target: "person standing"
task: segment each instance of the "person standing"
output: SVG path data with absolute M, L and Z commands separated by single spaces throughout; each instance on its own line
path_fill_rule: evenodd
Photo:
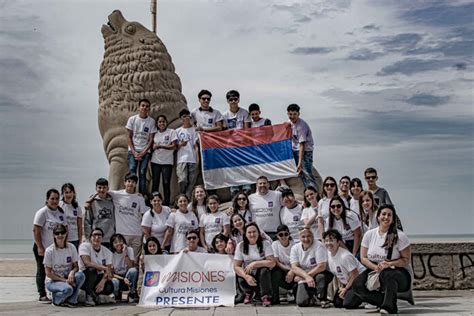
M 352 198 L 350 194 L 350 184 L 351 180 L 349 176 L 345 175 L 346 176 L 341 177 L 339 181 L 339 196 L 342 197 L 347 208 L 350 208 L 350 202 Z
M 53 229 L 56 224 L 63 224 L 67 226 L 66 217 L 64 211 L 59 206 L 60 195 L 58 190 L 54 189 L 49 189 L 46 194 L 46 205 L 37 211 L 34 218 L 33 227 L 34 241 L 33 252 L 35 257 L 37 270 L 36 273 L 36 284 L 39 295 L 39 301 L 41 302 L 50 303 L 51 301 L 47 296 L 45 285 L 46 274 L 44 264 L 43 264 L 46 248 L 53 244 Z
M 313 158 L 314 142 L 311 130 L 308 124 L 304 120 L 300 118 L 300 107 L 296 104 L 290 104 L 287 108 L 287 113 L 292 130 L 292 146 L 293 154 L 297 167 L 297 172 L 300 174 L 303 181 L 304 187 L 312 186 L 316 188 L 318 192 L 321 192 L 320 184 L 322 181 L 318 173 L 318 178 L 317 180 L 313 174 Z
M 65 183 L 61 188 L 62 199 L 58 205 L 64 210 L 66 217 L 68 225 L 67 227 L 68 231 L 68 242 L 72 243 L 77 249 L 82 241 L 83 233 L 83 219 L 82 221 L 83 214 L 82 210 L 78 203 L 76 199 L 76 193 L 73 184 L 69 183 Z
M 261 117 L 261 111 L 259 105 L 255 103 L 253 103 L 249 105 L 248 111 L 251 118 L 251 123 L 250 127 L 252 128 L 257 127 L 273 125 L 270 119 Z
M 218 110 L 211 107 L 210 104 L 212 96 L 211 92 L 207 90 L 201 90 L 198 94 L 199 104 L 200 102 L 200 107 L 195 108 L 191 113 L 191 117 L 195 126 L 197 131 L 211 132 L 220 131 L 223 129 L 223 119 L 222 114 Z
M 229 106 L 228 110 L 223 113 L 223 116 L 226 129 L 232 130 L 235 129 L 245 129 L 250 128 L 251 121 L 250 119 L 249 112 L 239 106 L 240 95 L 238 91 L 234 90 L 229 90 L 226 95 L 227 102 Z M 246 185 L 231 186 L 230 191 L 232 199 L 239 191 L 244 191 L 248 194 L 252 193 L 251 192 L 251 184 L 244 184 Z
M 389 195 L 387 191 L 383 188 L 377 186 L 378 175 L 376 169 L 369 167 L 371 168 L 367 168 L 364 172 L 365 179 L 368 185 L 368 190 L 372 192 L 374 196 L 375 202 L 378 205 L 386 204 L 390 205 L 394 205 L 393 204 Z
M 150 151 L 153 144 L 153 139 L 156 132 L 155 120 L 149 116 L 149 113 L 151 104 L 149 100 L 145 99 L 141 99 L 138 103 L 139 109 L 139 113 L 129 118 L 125 127 L 128 131 L 128 144 L 129 148 L 128 155 L 128 166 L 129 172 L 137 174 L 137 167 L 139 170 L 139 192 L 143 194 L 147 193 L 146 184 L 146 177 L 148 165 L 151 157 Z

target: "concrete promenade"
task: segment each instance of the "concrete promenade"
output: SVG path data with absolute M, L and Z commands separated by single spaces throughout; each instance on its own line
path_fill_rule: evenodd
M 34 277 L 14 277 L 0 277 L 0 315 L 84 315 L 90 313 L 97 315 L 197 315 L 203 316 L 214 315 L 236 316 L 251 315 L 364 315 L 380 315 L 374 310 L 348 310 L 331 308 L 323 310 L 319 307 L 299 308 L 294 305 L 282 305 L 265 308 L 261 306 L 248 306 L 240 304 L 233 308 L 228 307 L 208 308 L 189 308 L 183 309 L 173 308 L 165 309 L 145 308 L 127 304 L 120 304 L 102 305 L 95 307 L 80 307 L 76 308 L 56 307 L 49 304 L 42 304 L 37 302 L 37 296 Z M 444 290 L 442 291 L 415 291 L 416 306 L 412 306 L 403 301 L 399 301 L 399 315 L 474 315 L 474 290 Z

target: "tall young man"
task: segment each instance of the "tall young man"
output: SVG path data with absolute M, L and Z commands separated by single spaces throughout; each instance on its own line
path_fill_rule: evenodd
M 139 102 L 139 113 L 129 118 L 126 125 L 129 134 L 128 137 L 128 144 L 129 148 L 128 155 L 128 166 L 129 172 L 137 174 L 137 167 L 139 170 L 139 192 L 143 194 L 147 193 L 146 186 L 146 174 L 151 155 L 150 149 L 152 148 L 154 135 L 157 131 L 155 124 L 155 120 L 149 116 L 149 113 L 151 104 L 149 100 L 145 99 L 141 99 Z
M 201 90 L 198 94 L 199 104 L 200 102 L 200 107 L 195 108 L 191 113 L 191 118 L 192 118 L 197 131 L 212 132 L 219 131 L 223 129 L 223 119 L 222 115 L 218 110 L 211 107 L 210 104 L 212 96 L 211 92 L 207 90 Z
M 364 173 L 365 178 L 368 185 L 368 190 L 369 190 L 373 193 L 376 204 L 380 206 L 380 205 L 385 204 L 393 205 L 393 204 L 387 191 L 383 188 L 377 186 L 377 183 L 378 177 L 376 169 L 370 167 L 365 170 Z

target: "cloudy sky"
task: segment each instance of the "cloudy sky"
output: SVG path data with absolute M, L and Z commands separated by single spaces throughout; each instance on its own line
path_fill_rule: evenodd
M 474 225 L 474 141 L 473 73 L 474 61 L 474 1 L 357 0 L 293 1 L 166 1 L 158 0 L 158 33 L 172 57 L 190 108 L 197 106 L 197 92 L 204 87 L 214 92 L 212 105 L 222 111 L 226 109 L 225 92 L 232 88 L 241 91 L 241 106 L 256 102 L 260 104 L 264 115 L 279 123 L 286 119 L 286 105 L 296 102 L 302 107 L 302 116 L 311 126 L 316 139 L 315 164 L 322 175 L 362 177 L 365 167 L 374 166 L 379 172 L 379 184 L 389 191 L 409 234 L 472 234 Z M 47 189 L 69 181 L 76 185 L 81 203 L 94 189 L 95 180 L 109 173 L 97 124 L 99 66 L 103 56 L 103 42 L 100 29 L 113 9 L 120 9 L 128 21 L 138 21 L 150 28 L 149 1 L 0 1 L 0 146 L 0 206 L 2 217 L 0 239 L 30 239 L 34 212 L 43 205 Z

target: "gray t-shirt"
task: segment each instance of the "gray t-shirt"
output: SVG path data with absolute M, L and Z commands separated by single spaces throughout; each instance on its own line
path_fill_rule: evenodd
M 314 142 L 311 130 L 309 126 L 303 119 L 299 118 L 294 124 L 290 121 L 292 129 L 292 147 L 293 151 L 299 151 L 299 143 L 304 143 L 304 151 L 313 151 L 314 147 Z

